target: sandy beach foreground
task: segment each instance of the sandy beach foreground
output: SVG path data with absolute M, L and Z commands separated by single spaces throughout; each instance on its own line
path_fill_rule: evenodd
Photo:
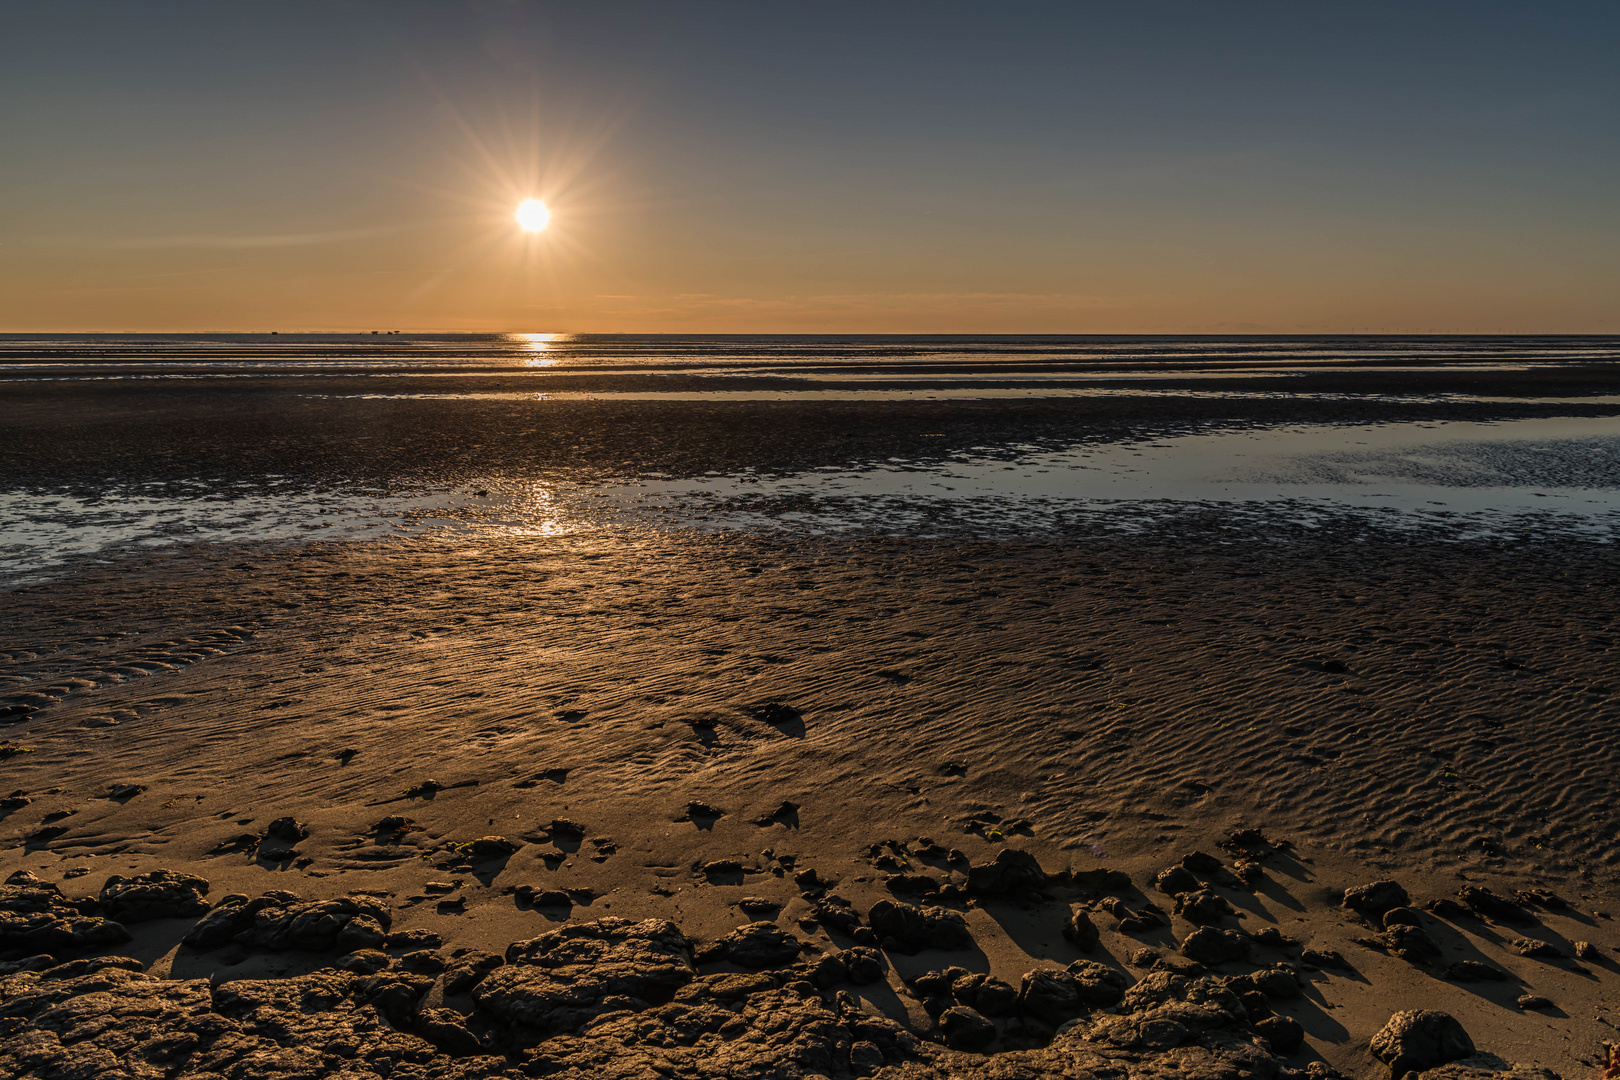
M 1614 551 L 1607 545 L 1335 544 L 1304 535 L 1232 546 L 1217 534 L 1019 544 L 652 532 L 475 542 L 453 534 L 357 544 L 164 548 L 14 590 L 6 598 L 7 733 L 3 942 L 13 966 L 0 991 L 5 1069 L 36 1076 L 995 1075 L 1389 1076 L 1374 1036 L 1401 1009 L 1450 1013 L 1482 1052 L 1575 1076 L 1594 1074 L 1615 1021 L 1620 815 L 1614 800 Z

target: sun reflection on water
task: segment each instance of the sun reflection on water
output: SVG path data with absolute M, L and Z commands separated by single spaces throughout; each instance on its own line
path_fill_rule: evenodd
M 568 335 L 552 333 L 515 333 L 505 335 L 505 338 L 533 355 L 524 358 L 523 362 L 525 367 L 538 368 L 554 366 L 557 362 L 555 358 L 544 355 L 552 348 L 553 344 L 564 340 Z

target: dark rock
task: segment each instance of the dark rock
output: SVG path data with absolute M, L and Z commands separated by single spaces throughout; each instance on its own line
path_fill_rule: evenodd
M 1386 879 L 1344 890 L 1343 905 L 1370 919 L 1381 921 L 1384 914 L 1393 908 L 1410 906 L 1410 899 L 1404 888 L 1394 881 Z
M 1010 848 L 1005 848 L 998 852 L 993 862 L 968 868 L 967 891 L 972 895 L 987 897 L 1014 896 L 1031 889 L 1039 889 L 1046 884 L 1047 876 L 1033 856 L 1027 852 Z
M 568 908 L 573 906 L 573 900 L 568 893 L 558 889 L 537 890 L 533 885 L 521 885 L 513 889 L 514 898 L 519 903 L 538 908 Z
M 389 949 L 436 949 L 444 943 L 439 934 L 420 929 L 389 933 L 384 946 Z
M 965 948 L 973 942 L 963 917 L 954 911 L 938 907 L 917 907 L 899 902 L 879 901 L 868 912 L 868 921 L 875 933 L 898 943 L 902 948 L 915 950 L 924 948 L 951 949 Z
M 742 966 L 759 969 L 784 967 L 794 962 L 800 954 L 801 942 L 771 922 L 756 922 L 737 929 L 720 940 L 730 960 Z
M 1183 892 L 1175 897 L 1174 913 L 1197 925 L 1215 925 L 1222 919 L 1233 915 L 1232 909 L 1225 899 L 1212 891 L 1204 889 L 1191 892 Z
M 1527 938 L 1518 938 L 1511 942 L 1512 948 L 1521 956 L 1546 959 L 1555 959 L 1564 957 L 1562 951 L 1556 946 L 1543 940 Z
M 849 1051 L 850 1069 L 857 1075 L 865 1075 L 870 1072 L 883 1067 L 885 1060 L 882 1050 L 874 1043 L 862 1039 L 852 1044 Z
M 1081 951 L 1089 953 L 1095 950 L 1100 940 L 1100 932 L 1084 910 L 1075 910 L 1063 926 L 1063 935 Z
M 848 981 L 848 968 L 841 956 L 834 954 L 824 954 L 813 962 L 810 974 L 811 981 L 821 989 L 826 990 Z
M 752 915 L 770 915 L 781 909 L 782 905 L 775 901 L 759 897 L 745 897 L 737 902 L 737 907 L 746 913 Z
M 1300 996 L 1301 992 L 1300 981 L 1294 971 L 1286 967 L 1273 967 L 1254 972 L 1249 977 L 1257 989 L 1268 997 L 1279 999 L 1288 999 Z
M 417 1034 L 453 1057 L 468 1057 L 482 1053 L 483 1049 L 478 1039 L 468 1027 L 462 1015 L 452 1010 L 444 1009 L 422 1009 L 415 1018 L 414 1029 Z
M 952 966 L 941 970 L 926 972 L 917 976 L 910 980 L 911 987 L 919 997 L 924 998 L 955 994 L 955 985 L 959 979 L 970 978 L 973 974 L 964 968 Z
M 208 892 L 211 883 L 200 877 L 162 869 L 129 878 L 114 875 L 105 881 L 99 895 L 100 908 L 106 916 L 127 924 L 155 919 L 193 917 L 207 912 L 210 906 L 200 897 Z
M 485 836 L 471 841 L 466 845 L 465 852 L 476 860 L 490 860 L 509 856 L 521 848 L 521 844 L 500 836 Z
M 73 979 L 103 971 L 125 971 L 142 972 L 145 966 L 138 960 L 130 957 L 100 956 L 75 960 L 50 966 L 40 971 L 40 979 L 44 981 Z
M 1552 911 L 1568 910 L 1570 904 L 1561 897 L 1544 888 L 1532 888 L 1532 889 L 1516 891 L 1514 897 L 1515 902 L 1524 907 L 1539 907 Z
M 82 915 L 78 906 L 65 899 L 56 886 L 26 871 L 16 871 L 0 887 L 0 959 L 12 959 L 47 953 L 55 955 L 108 947 L 130 941 L 130 934 L 122 924 L 109 919 Z
M 849 994 L 821 995 L 802 975 L 808 964 L 789 971 L 692 977 L 684 938 L 666 924 L 607 920 L 572 926 L 513 947 L 511 965 L 493 970 L 473 993 L 480 1004 L 470 1016 L 420 1006 L 432 983 L 421 974 L 388 967 L 366 976 L 331 968 L 297 977 L 210 982 L 150 977 L 129 961 L 101 958 L 4 978 L 0 990 L 0 1076 L 79 1080 L 174 1076 L 239 1080 L 311 1080 L 340 1076 L 363 1080 L 512 1080 L 549 1075 L 619 1080 L 675 1075 L 690 1080 L 784 1080 L 867 1075 L 885 1068 L 919 1080 L 1039 1080 L 1046 1077 L 1197 1077 L 1201 1080 L 1334 1080 L 1328 1069 L 1289 1071 L 1248 1025 L 1245 1003 L 1216 979 L 1151 974 L 1121 999 L 1118 1013 L 1097 1011 L 1066 1030 L 1048 1050 L 1056 1026 L 1029 1014 L 1002 1020 L 1000 1046 L 1011 1053 L 984 1060 L 920 1039 L 893 1021 L 869 1013 Z M 938 1012 L 944 1037 L 966 1048 L 989 1022 L 980 1005 L 946 1000 Z M 961 969 L 949 985 L 980 998 L 992 981 Z M 1074 986 L 1101 981 L 1085 966 Z M 465 950 L 452 961 L 478 963 L 480 955 Z
M 333 940 L 332 948 L 339 950 L 358 950 L 381 949 L 386 942 L 387 936 L 386 928 L 374 917 L 362 913 L 349 918 L 338 932 Z
M 1172 896 L 1199 890 L 1204 885 L 1192 872 L 1184 867 L 1178 866 L 1164 870 L 1155 877 L 1155 886 L 1159 891 Z
M 817 901 L 812 908 L 812 914 L 824 927 L 852 936 L 860 927 L 860 918 L 846 899 L 836 896 L 827 896 Z
M 1202 852 L 1193 852 L 1183 857 L 1181 865 L 1205 881 L 1226 885 L 1236 884 L 1236 878 L 1217 857 Z
M 1387 931 L 1397 925 L 1414 926 L 1421 926 L 1419 915 L 1411 907 L 1396 907 L 1385 912 L 1382 918 L 1382 925 Z
M 1102 895 L 1132 891 L 1133 886 L 1130 877 L 1122 871 L 1110 869 L 1093 868 L 1084 870 L 1072 869 L 1062 874 L 1048 876 L 1048 881 L 1067 885 L 1092 895 Z
M 1456 901 L 1449 898 L 1441 898 L 1431 901 L 1424 907 L 1437 917 L 1450 921 L 1471 916 L 1472 912 Z
M 1409 1072 L 1419 1072 L 1470 1056 L 1475 1052 L 1474 1044 L 1460 1024 L 1447 1013 L 1430 1010 L 1399 1012 L 1393 1015 L 1384 1027 L 1371 1038 L 1370 1047 L 1373 1056 L 1388 1066 L 1392 1077 L 1397 1079 Z
M 1601 959 L 1603 954 L 1597 946 L 1587 941 L 1575 941 L 1573 945 L 1573 955 L 1582 961 L 1595 962 Z
M 1501 969 L 1478 961 L 1464 960 L 1449 965 L 1445 971 L 1444 976 L 1447 980 L 1458 982 L 1501 981 L 1508 979 L 1508 973 Z
M 869 985 L 883 982 L 885 968 L 881 953 L 876 949 L 859 946 L 854 946 L 839 953 L 838 957 L 844 964 L 848 972 L 848 981 L 855 985 Z
M 1519 1008 L 1525 1010 L 1534 1010 L 1551 1009 L 1555 1007 L 1551 1000 L 1543 996 L 1526 994 L 1517 998 L 1516 1003 Z
M 393 960 L 386 953 L 373 949 L 363 949 L 343 955 L 333 962 L 332 967 L 355 974 L 365 976 L 372 975 L 389 967 Z
M 272 821 L 266 829 L 265 837 L 272 839 L 279 840 L 289 844 L 294 844 L 307 837 L 310 833 L 308 826 L 296 821 L 292 816 L 286 816 Z
M 938 1021 L 946 1044 L 950 1049 L 967 1052 L 978 1052 L 989 1046 L 996 1037 L 996 1029 L 993 1023 L 975 1010 L 964 1006 L 956 1006 L 947 1009 L 941 1014 Z
M 1074 982 L 1082 1001 L 1090 1007 L 1099 1008 L 1111 1006 L 1120 1001 L 1130 981 L 1125 974 L 1104 964 L 1086 960 L 1076 960 L 1067 967 L 1066 972 Z
M 361 894 L 332 900 L 305 902 L 295 894 L 277 890 L 246 902 L 228 903 L 224 901 L 188 932 L 183 940 L 186 945 L 203 951 L 231 942 L 275 950 L 298 949 L 317 952 L 338 949 L 345 952 L 360 948 L 377 948 L 386 944 L 391 915 L 385 902 Z M 351 921 L 364 917 L 353 931 L 340 938 Z
M 1054 1027 L 1093 1010 L 1117 1004 L 1124 995 L 1128 980 L 1123 974 L 1102 964 L 1081 960 L 1062 971 L 1043 969 L 1028 972 L 1023 977 L 1017 1000 L 1020 1011 Z
M 110 788 L 107 798 L 113 801 L 126 802 L 147 790 L 144 785 L 132 784 L 117 784 Z
M 644 1002 L 666 999 L 695 976 L 691 944 L 673 923 L 657 920 L 638 922 L 612 917 L 588 923 L 570 924 L 543 936 L 508 946 L 505 965 L 488 974 L 471 992 L 480 1009 L 539 1038 L 572 1031 L 628 999 Z
M 1392 954 L 1410 963 L 1421 965 L 1437 965 L 1443 957 L 1438 945 L 1428 933 L 1419 927 L 1412 925 L 1397 924 L 1382 935 L 1382 940 Z
M 468 993 L 490 973 L 504 964 L 506 960 L 501 955 L 481 950 L 458 950 L 459 955 L 452 956 L 443 980 L 444 991 L 447 996 Z
M 885 884 L 888 890 L 896 896 L 904 896 L 925 897 L 937 895 L 947 883 L 943 878 L 926 874 L 896 874 L 887 878 Z
M 1002 1033 L 1002 1046 L 1009 1051 L 1034 1050 L 1046 1047 L 1052 1040 L 1055 1033 L 1055 1026 L 1028 1015 L 1013 1018 L 1007 1021 Z
M 1477 915 L 1498 922 L 1517 924 L 1528 924 L 1534 922 L 1534 918 L 1523 907 L 1480 886 L 1466 886 L 1459 890 L 1459 898 L 1464 905 Z
M 401 970 L 420 975 L 435 976 L 445 971 L 448 965 L 444 958 L 436 951 L 428 950 L 420 950 L 406 953 L 398 959 L 398 965 Z
M 1213 927 L 1202 927 L 1188 935 L 1180 945 L 1181 954 L 1202 964 L 1216 964 L 1245 959 L 1250 953 L 1250 940 L 1238 931 L 1217 929 Z
M 1274 1015 L 1260 1020 L 1254 1025 L 1259 1034 L 1267 1039 L 1274 1051 L 1280 1054 L 1292 1054 L 1303 1045 L 1305 1032 L 1302 1026 L 1294 1018 Z
M 1271 948 L 1286 948 L 1294 944 L 1292 940 L 1284 935 L 1277 926 L 1266 926 L 1257 931 L 1252 935 L 1252 939 L 1256 944 Z
M 1023 975 L 1017 1002 L 1021 1012 L 1055 1027 L 1088 1011 L 1088 1007 L 1082 999 L 1074 979 L 1067 972 L 1058 970 L 1034 970 Z

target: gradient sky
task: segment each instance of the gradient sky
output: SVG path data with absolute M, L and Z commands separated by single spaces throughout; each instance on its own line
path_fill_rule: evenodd
M 438 330 L 746 332 L 1620 332 L 1620 3 L 1036 2 L 669 0 L 650 2 L 213 2 L 0 0 L 0 330 Z M 518 233 L 511 213 L 529 195 L 549 201 L 555 225 L 537 238 Z

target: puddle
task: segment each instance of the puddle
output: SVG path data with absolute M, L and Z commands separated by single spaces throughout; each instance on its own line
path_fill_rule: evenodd
M 522 479 L 496 478 L 464 488 L 394 492 L 269 477 L 252 486 L 199 481 L 90 494 L 0 493 L 0 579 L 30 581 L 67 562 L 175 543 L 321 539 L 369 540 L 429 530 L 464 530 L 488 536 L 553 535 L 618 526 L 1007 537 L 1074 530 L 1163 528 L 1188 512 L 1229 521 L 1236 532 L 1262 536 L 1268 520 L 1307 526 L 1349 514 L 1388 528 L 1426 530 L 1457 537 L 1566 535 L 1612 540 L 1620 536 L 1620 418 L 1556 418 L 1483 423 L 1439 422 L 1333 427 L 1307 425 L 1174 436 L 1128 443 L 978 447 L 926 461 L 890 460 L 775 477 L 748 472 L 687 478 L 648 476 L 592 484 L 564 472 Z

